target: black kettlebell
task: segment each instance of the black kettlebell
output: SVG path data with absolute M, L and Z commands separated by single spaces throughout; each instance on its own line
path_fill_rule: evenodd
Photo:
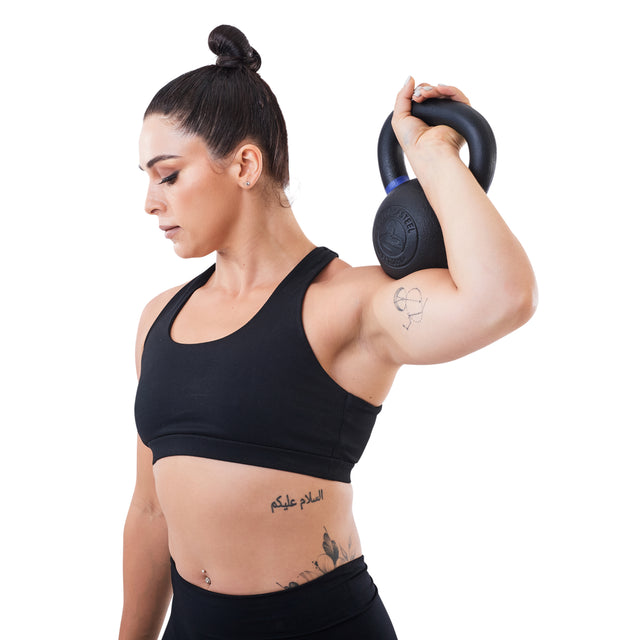
M 417 179 L 410 180 L 406 173 L 403 151 L 391 126 L 392 113 L 383 124 L 378 143 L 378 157 L 380 173 L 387 195 L 376 213 L 373 229 L 373 242 L 377 257 L 384 271 L 393 278 L 400 278 L 420 269 L 433 268 L 447 268 L 448 264 L 442 232 L 439 222 Z M 431 126 L 448 125 L 464 137 L 469 147 L 469 168 L 482 188 L 487 192 L 493 178 L 496 160 L 496 141 L 492 130 L 484 117 L 468 105 L 447 99 L 430 99 L 420 103 L 412 103 L 412 114 Z

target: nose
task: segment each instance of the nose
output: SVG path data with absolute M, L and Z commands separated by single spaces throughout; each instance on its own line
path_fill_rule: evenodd
M 153 183 L 151 183 L 148 188 L 146 197 L 144 207 L 145 212 L 152 215 L 156 215 L 164 211 L 165 205 L 159 196 L 157 192 Z

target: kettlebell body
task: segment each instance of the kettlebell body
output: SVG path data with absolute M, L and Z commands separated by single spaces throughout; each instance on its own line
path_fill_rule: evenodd
M 440 224 L 417 179 L 413 179 L 404 182 L 392 190 L 380 206 L 375 218 L 373 235 L 376 254 L 386 273 L 392 277 L 399 278 L 419 269 L 432 268 L 446 268 L 447 262 L 445 247 Z
M 442 231 L 437 217 L 426 197 L 417 179 L 410 180 L 406 173 L 403 153 L 391 125 L 392 113 L 383 124 L 378 143 L 378 158 L 381 177 L 388 195 L 379 207 L 373 226 L 373 244 L 378 259 L 386 274 L 397 279 L 421 269 L 434 268 L 447 268 L 448 264 Z M 469 147 L 469 168 L 485 191 L 489 188 L 495 171 L 496 153 L 495 137 L 488 123 L 477 111 L 465 104 L 446 99 L 433 99 L 420 103 L 413 103 L 412 114 L 431 126 L 447 125 L 453 128 L 465 138 Z

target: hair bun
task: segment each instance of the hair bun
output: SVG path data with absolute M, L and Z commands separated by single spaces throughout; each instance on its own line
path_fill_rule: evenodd
M 261 65 L 261 58 L 257 51 L 251 47 L 245 35 L 238 28 L 228 25 L 220 25 L 211 32 L 208 40 L 209 48 L 217 57 L 216 65 L 221 67 L 234 68 L 245 67 L 253 71 L 258 71 Z

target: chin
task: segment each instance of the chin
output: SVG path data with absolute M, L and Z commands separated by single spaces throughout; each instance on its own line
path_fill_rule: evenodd
M 204 248 L 198 247 L 192 247 L 186 246 L 178 242 L 174 244 L 174 251 L 179 257 L 184 259 L 205 257 L 206 256 L 213 252 L 213 250 L 208 250 Z

